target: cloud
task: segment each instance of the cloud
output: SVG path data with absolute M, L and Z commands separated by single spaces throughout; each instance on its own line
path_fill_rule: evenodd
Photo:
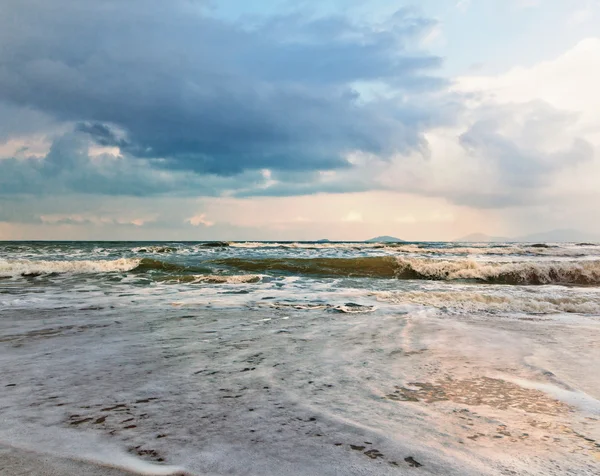
M 100 148 L 84 131 L 66 133 L 55 138 L 46 154 L 28 155 L 28 148 L 18 156 L 0 159 L 0 198 L 15 195 L 32 195 L 41 196 L 54 194 L 65 195 L 74 194 L 127 196 L 178 195 L 194 195 L 215 196 L 230 190 L 237 190 L 247 186 L 259 188 L 269 181 L 258 171 L 249 171 L 233 176 L 222 176 L 214 174 L 190 174 L 180 170 L 170 171 L 165 169 L 159 161 L 148 159 L 134 159 L 120 153 L 119 149 L 108 147 L 109 141 L 102 143 Z
M 183 229 L 203 237 L 229 226 L 218 208 L 197 207 L 197 197 L 264 203 L 319 199 L 312 204 L 320 209 L 333 197 L 400 193 L 434 201 L 439 217 L 408 209 L 389 212 L 389 221 L 401 225 L 450 222 L 470 210 L 534 209 L 547 221 L 552 214 L 538 212 L 541 206 L 558 209 L 560 203 L 595 203 L 598 199 L 600 125 L 597 112 L 600 108 L 600 38 L 589 38 L 555 59 L 493 75 L 474 74 L 448 81 L 438 76 L 442 59 L 421 50 L 440 28 L 437 23 L 405 8 L 386 16 L 355 18 L 339 14 L 286 13 L 228 21 L 214 17 L 204 2 L 185 0 L 74 1 L 5 0 L 0 18 L 0 182 L 0 219 L 30 226 Z M 360 226 L 357 220 L 344 221 L 351 211 L 371 224 L 373 211 L 348 202 L 326 216 L 341 227 Z M 194 202 L 176 213 L 169 209 L 155 218 L 143 203 L 160 204 L 168 198 Z M 129 203 L 140 198 L 130 216 L 102 210 L 104 201 L 122 199 Z M 250 229 L 263 211 L 253 208 L 241 225 L 230 217 L 229 224 Z M 277 225 L 282 233 L 299 223 L 283 221 Z M 310 220 L 308 208 L 288 214 Z M 52 197 L 65 197 L 51 207 L 47 205 Z
M 600 121 L 596 112 L 600 106 L 597 86 L 600 82 L 600 39 L 586 39 L 554 60 L 541 62 L 529 68 L 518 68 L 496 76 L 478 76 L 458 78 L 452 88 L 464 98 L 464 108 L 457 117 L 456 123 L 449 127 L 432 128 L 424 135 L 430 148 L 427 160 L 419 152 L 400 157 L 388 164 L 372 162 L 372 181 L 378 182 L 382 188 L 445 198 L 456 204 L 476 208 L 551 207 L 573 202 L 586 203 L 600 199 L 597 182 L 600 171 Z
M 200 213 L 202 214 L 197 214 L 187 219 L 186 222 L 191 224 L 191 225 L 196 227 L 202 225 L 206 226 L 207 227 L 212 227 L 215 223 L 212 221 L 208 220 L 205 213 Z
M 431 151 L 430 160 L 425 160 L 417 154 L 395 161 L 391 165 L 381 164 L 373 172 L 383 188 L 400 190 L 416 194 L 443 197 L 456 204 L 477 208 L 495 208 L 536 205 L 549 202 L 548 193 L 555 189 L 557 180 L 564 180 L 566 174 L 598 164 L 597 147 L 588 137 L 578 131 L 578 116 L 555 109 L 547 103 L 538 100 L 520 104 L 481 104 L 473 108 L 463 120 L 463 127 L 432 130 L 427 136 Z M 567 181 L 562 185 L 567 195 L 574 193 L 578 187 L 574 182 Z
M 67 133 L 55 139 L 47 154 L 41 158 L 36 156 L 28 156 L 24 158 L 11 158 L 0 160 L 0 194 L 30 194 L 41 195 L 49 193 L 76 193 L 99 194 L 136 195 L 153 194 L 175 190 L 178 183 L 183 183 L 184 179 L 169 175 L 161 175 L 141 162 L 133 162 L 122 157 L 106 154 L 90 157 L 89 151 L 92 144 L 87 136 L 77 133 Z
M 532 102 L 518 105 L 497 105 L 481 108 L 476 112 L 477 118 L 459 138 L 460 143 L 466 153 L 485 164 L 496 177 L 486 182 L 488 187 L 495 183 L 513 193 L 518 189 L 533 191 L 550 175 L 566 167 L 572 167 L 593 158 L 593 147 L 584 139 L 563 134 L 577 119 L 571 114 L 562 112 L 541 101 Z M 558 137 L 560 142 L 551 147 Z
M 297 13 L 269 17 L 249 23 L 232 23 L 210 16 L 201 2 L 143 0 L 92 2 L 76 0 L 6 0 L 0 22 L 0 103 L 45 116 L 59 124 L 69 124 L 76 133 L 89 135 L 99 146 L 118 148 L 122 158 L 119 166 L 227 177 L 253 170 L 294 171 L 339 170 L 351 167 L 345 156 L 356 149 L 385 157 L 426 147 L 421 133 L 429 126 L 448 119 L 433 107 L 434 97 L 446 83 L 434 75 L 442 60 L 414 49 L 410 46 L 433 29 L 434 22 L 403 9 L 381 23 L 357 23 L 341 15 L 309 16 Z M 77 168 L 82 163 L 49 156 L 37 169 Z M 117 178 L 96 168 L 99 185 L 90 188 L 99 193 L 108 190 L 107 175 L 116 182 L 115 191 L 127 188 Z M 132 184 L 141 193 L 153 193 L 165 185 L 156 184 L 157 174 L 145 172 L 142 177 L 150 180 L 148 186 Z M 16 176 L 15 183 L 22 183 L 27 173 L 17 162 L 3 168 Z M 366 93 L 383 85 L 389 93 L 385 98 Z M 85 170 L 92 182 L 91 170 L 83 160 Z M 81 191 L 81 187 L 68 183 L 72 190 Z M 50 153 L 63 146 L 55 143 Z

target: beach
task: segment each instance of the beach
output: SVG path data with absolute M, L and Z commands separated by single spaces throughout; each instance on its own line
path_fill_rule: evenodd
M 91 476 L 130 476 L 135 473 L 116 469 L 92 463 L 51 456 L 30 451 L 26 451 L 4 446 L 0 446 L 0 474 L 4 476 L 25 475 L 56 476 L 76 476 L 84 474 Z
M 600 247 L 594 245 L 460 244 L 389 244 L 242 243 L 208 247 L 200 243 L 56 243 L 3 244 L 0 262 L 0 353 L 1 365 L 0 474 L 307 475 L 367 474 L 494 475 L 596 475 L 600 469 L 600 376 L 597 371 L 600 343 Z

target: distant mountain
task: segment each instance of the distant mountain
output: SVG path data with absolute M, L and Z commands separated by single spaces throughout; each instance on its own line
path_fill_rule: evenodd
M 571 229 L 562 229 L 516 237 L 497 237 L 491 236 L 481 233 L 475 233 L 456 239 L 455 242 L 543 242 L 600 242 L 600 235 L 596 235 Z
M 491 236 L 481 233 L 475 233 L 459 238 L 453 241 L 460 242 L 478 242 L 482 243 L 491 242 L 501 242 L 514 241 L 509 238 L 503 237 L 497 237 Z
M 405 240 L 402 240 L 398 238 L 390 236 L 380 236 L 367 240 L 365 240 L 365 242 L 370 243 L 391 243 L 389 242 L 398 243 L 405 242 Z

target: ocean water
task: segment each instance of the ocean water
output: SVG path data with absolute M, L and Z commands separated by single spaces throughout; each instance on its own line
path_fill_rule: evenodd
M 4 242 L 0 244 L 0 443 L 43 453 L 93 461 L 145 474 L 336 475 L 340 474 L 531 475 L 600 475 L 600 244 L 461 243 L 262 243 Z

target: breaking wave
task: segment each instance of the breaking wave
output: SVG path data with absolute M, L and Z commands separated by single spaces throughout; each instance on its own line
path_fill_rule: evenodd
M 581 248 L 576 249 L 570 248 L 552 247 L 548 245 L 537 244 L 532 245 L 499 246 L 481 247 L 463 247 L 459 246 L 455 247 L 427 247 L 416 245 L 407 245 L 395 246 L 393 251 L 398 253 L 436 255 L 479 255 L 502 256 L 533 256 L 580 257 L 592 254 L 598 255 L 598 250 L 585 250 Z
M 577 257 L 592 254 L 599 255 L 600 247 L 592 243 L 569 244 L 521 243 L 421 243 L 383 243 L 345 242 L 328 242 L 324 243 L 312 242 L 230 242 L 229 246 L 233 248 L 252 249 L 313 250 L 374 250 L 381 249 L 398 253 L 434 255 L 492 255 L 505 256 L 509 255 L 536 256 L 554 256 Z
M 465 291 L 410 291 L 406 292 L 392 291 L 372 292 L 378 300 L 398 304 L 410 303 L 424 305 L 457 312 L 506 312 L 540 314 L 565 313 L 590 314 L 600 314 L 600 296 L 578 296 L 520 295 L 508 295 L 488 294 Z
M 0 260 L 0 277 L 35 276 L 55 274 L 91 274 L 95 273 L 128 272 L 139 274 L 170 275 L 174 278 L 178 276 L 187 282 L 220 282 L 226 278 L 231 282 L 236 271 L 245 271 L 252 276 L 268 274 L 289 274 L 299 276 L 330 277 L 382 278 L 412 280 L 439 280 L 450 281 L 461 280 L 496 284 L 531 285 L 556 284 L 589 286 L 600 285 L 600 260 L 484 262 L 466 259 L 451 260 L 395 256 L 374 257 L 334 258 L 274 258 L 262 259 L 240 258 L 227 258 L 205 262 L 208 267 L 195 264 L 188 265 L 148 258 L 124 258 L 112 260 L 72 260 L 58 261 L 21 259 L 15 260 Z M 215 273 L 214 264 L 221 268 Z M 243 279 L 253 279 L 244 275 Z
M 178 249 L 174 247 L 166 246 L 144 246 L 142 247 L 136 247 L 132 249 L 132 252 L 137 253 L 149 253 L 153 254 L 166 253 L 173 253 L 178 251 Z
M 0 260 L 0 277 L 6 278 L 19 276 L 30 277 L 45 275 L 66 273 L 73 274 L 87 274 L 117 272 L 126 272 L 136 269 L 140 264 L 141 260 L 135 259 L 122 258 L 114 260 L 86 260 L 64 261 L 32 260 Z
M 270 302 L 268 303 L 259 303 L 257 307 L 267 307 L 279 310 L 305 310 L 309 311 L 320 310 L 324 310 L 342 313 L 351 314 L 366 313 L 373 312 L 377 309 L 376 306 L 359 304 L 351 302 L 339 305 L 320 302 Z
M 441 260 L 417 258 L 391 257 L 361 257 L 359 258 L 301 258 L 253 259 L 229 258 L 213 261 L 215 263 L 250 272 L 261 273 L 275 272 L 314 276 L 333 277 L 361 277 L 432 280 L 462 280 L 500 284 L 527 285 L 559 284 L 570 285 L 600 285 L 600 261 L 589 261 L 536 262 L 528 261 L 501 263 L 483 262 L 471 260 Z
M 260 282 L 262 280 L 262 276 L 258 275 L 182 275 L 180 276 L 166 276 L 158 279 L 155 281 L 160 281 L 168 283 L 180 283 L 199 284 L 203 283 L 208 284 L 252 284 Z
M 417 279 L 452 280 L 472 280 L 500 284 L 541 285 L 546 284 L 582 285 L 600 285 L 600 261 L 524 262 L 488 263 L 470 260 L 461 260 L 451 261 L 416 259 L 398 259 L 399 276 L 413 276 Z
M 79 260 L 67 261 L 31 260 L 26 259 L 18 260 L 0 260 L 0 278 L 33 277 L 69 274 L 95 274 L 132 272 L 139 274 L 155 271 L 159 272 L 154 281 L 185 283 L 230 284 L 253 283 L 259 282 L 263 277 L 256 275 L 219 275 L 211 274 L 209 269 L 193 267 L 146 258 L 142 259 L 132 258 L 122 258 L 114 260 Z M 195 272 L 204 274 L 182 274 Z
M 61 261 L 20 259 L 16 260 L 0 260 L 0 277 L 15 277 L 19 276 L 30 277 L 54 274 L 89 274 L 133 271 L 140 273 L 151 271 L 174 272 L 195 271 L 202 272 L 206 269 L 189 267 L 178 264 L 147 258 L 122 258 L 113 260 L 65 260 Z

